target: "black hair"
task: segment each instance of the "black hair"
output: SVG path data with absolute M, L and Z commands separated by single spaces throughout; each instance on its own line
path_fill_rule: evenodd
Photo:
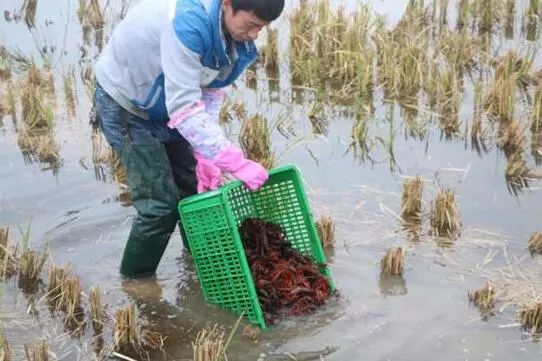
M 264 21 L 269 22 L 273 21 L 280 16 L 283 10 L 284 6 L 284 0 L 231 0 L 232 8 L 235 14 L 239 10 L 243 10 L 247 11 L 252 12 L 259 18 Z

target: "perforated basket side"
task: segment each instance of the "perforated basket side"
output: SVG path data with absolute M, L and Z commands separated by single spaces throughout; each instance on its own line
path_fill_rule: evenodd
M 320 241 L 303 187 L 301 178 L 296 168 L 292 166 L 286 166 L 273 170 L 265 186 L 256 192 L 252 192 L 241 186 L 231 187 L 226 194 L 228 201 L 237 224 L 250 217 L 256 217 L 280 225 L 284 231 L 287 240 L 291 242 L 292 246 L 304 254 L 313 258 L 317 263 L 325 264 L 326 258 Z M 328 269 L 324 267 L 320 270 L 328 279 L 331 288 L 334 289 L 334 284 Z
M 280 172 L 274 172 L 269 179 L 265 186 L 256 192 L 251 192 L 241 187 L 233 187 L 227 195 L 228 202 L 231 206 L 234 217 L 238 223 L 249 217 L 256 217 L 280 225 L 285 232 L 287 238 L 297 250 L 305 254 L 314 257 L 319 263 L 325 260 L 322 249 L 318 249 L 319 241 L 311 231 L 312 219 L 302 191 L 302 185 L 295 168 L 283 167 Z
M 239 314 L 243 312 L 249 321 L 265 329 L 265 323 L 243 249 L 238 234 L 236 223 L 233 218 L 228 204 L 224 200 L 221 193 L 217 193 L 214 198 L 204 197 L 199 201 L 196 197 L 188 203 L 180 202 L 179 209 L 204 297 L 211 303 L 216 304 L 223 308 Z

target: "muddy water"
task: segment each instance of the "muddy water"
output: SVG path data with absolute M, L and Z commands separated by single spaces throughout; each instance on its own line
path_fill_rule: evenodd
M 442 140 L 436 124 L 430 124 L 423 141 L 406 136 L 399 109 L 389 109 L 376 97 L 376 120 L 370 134 L 383 137 L 395 134 L 394 152 L 396 163 L 390 165 L 389 156 L 381 147 L 371 153 L 375 163 L 362 163 L 346 150 L 350 141 L 351 118 L 332 113 L 327 137 L 296 143 L 276 132 L 273 146 L 281 156 L 280 163 L 295 163 L 302 171 L 314 213 L 331 215 L 337 222 L 337 245 L 329 254 L 329 262 L 341 297 L 311 317 L 286 320 L 264 334 L 256 342 L 237 334 L 228 353 L 231 360 L 287 360 L 290 353 L 300 359 L 318 359 L 321 353 L 329 360 L 485 360 L 536 359 L 540 357 L 540 346 L 526 338 L 515 323 L 514 310 L 509 308 L 486 321 L 480 319 L 477 310 L 468 304 L 467 290 L 479 287 L 484 282 L 479 273 L 469 271 L 481 263 L 490 250 L 497 252 L 490 265 L 504 265 L 504 250 L 518 257 L 527 256 L 526 241 L 531 232 L 539 230 L 539 213 L 542 196 L 539 182 L 534 181 L 516 197 L 509 192 L 504 176 L 506 160 L 489 139 L 489 151 L 479 156 L 464 139 Z M 22 21 L 18 23 L 0 21 L 0 44 L 40 59 L 37 49 L 47 46 L 56 75 L 58 106 L 55 122 L 55 139 L 60 147 L 61 165 L 54 171 L 46 164 L 26 162 L 16 142 L 17 125 L 7 116 L 0 131 L 0 223 L 11 225 L 16 239 L 20 238 L 16 229 L 31 222 L 31 246 L 41 249 L 48 246 L 55 264 L 70 263 L 86 289 L 99 284 L 111 309 L 132 299 L 138 301 L 143 317 L 167 334 L 167 357 L 174 359 L 192 359 L 190 341 L 206 322 L 235 323 L 235 317 L 204 303 L 192 263 L 177 234 L 173 236 L 156 278 L 135 283 L 122 282 L 117 270 L 133 211 L 118 200 L 119 188 L 111 179 L 109 169 L 105 169 L 106 181 L 100 180 L 92 164 L 90 147 L 89 100 L 78 73 L 99 51 L 92 39 L 85 45 L 76 13 L 77 2 L 40 0 L 37 11 L 37 30 L 29 31 Z M 0 288 L 0 323 L 18 358 L 22 357 L 22 345 L 40 337 L 49 337 L 52 349 L 60 359 L 91 359 L 92 340 L 89 326 L 82 338 L 71 340 L 64 335 L 62 322 L 49 314 L 41 299 L 44 294 L 26 295 L 18 291 L 16 283 L 12 281 Z M 460 207 L 463 229 L 461 237 L 450 247 L 442 247 L 427 236 L 427 226 L 418 241 L 413 241 L 402 231 L 396 215 L 400 212 L 400 193 L 403 176 L 422 175 L 426 181 L 424 200 L 427 204 L 436 194 L 437 185 L 452 187 L 456 192 Z M 287 78 L 282 71 L 280 92 L 272 95 L 277 101 L 270 105 L 264 80 L 258 93 L 241 86 L 229 94 L 235 99 L 245 99 L 250 111 L 262 110 L 272 117 L 286 111 L 297 136 L 309 138 L 311 127 L 302 105 L 290 105 L 290 92 L 283 84 Z M 407 249 L 406 271 L 402 278 L 379 278 L 379 260 L 387 248 L 400 245 Z M 61 75 L 74 66 L 77 80 L 77 115 L 70 119 L 63 107 Z M 375 1 L 369 2 L 376 12 L 387 15 L 391 24 L 399 20 L 407 1 Z M 110 1 L 106 11 L 106 37 L 122 10 L 120 1 Z M 19 1 L 3 0 L 0 9 L 11 11 L 19 6 Z M 228 131 L 235 137 L 236 125 Z

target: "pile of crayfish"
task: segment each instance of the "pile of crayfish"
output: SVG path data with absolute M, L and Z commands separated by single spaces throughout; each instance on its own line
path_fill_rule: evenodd
M 260 304 L 264 312 L 266 323 L 273 324 L 279 316 L 284 315 L 294 316 L 312 313 L 320 306 L 324 304 L 330 293 L 328 282 L 319 270 L 321 266 L 292 247 L 290 243 L 285 239 L 285 235 L 280 226 L 257 218 L 249 218 L 241 223 L 239 230 L 247 258 L 256 287 Z

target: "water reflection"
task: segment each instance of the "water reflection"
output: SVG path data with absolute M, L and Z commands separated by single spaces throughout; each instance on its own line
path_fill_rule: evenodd
M 534 160 L 536 165 L 538 166 L 542 165 L 542 134 L 537 134 L 533 133 L 531 139 L 531 154 Z
M 524 22 L 522 25 L 522 31 L 524 35 L 526 40 L 530 41 L 534 41 L 538 40 L 539 35 L 538 28 L 538 15 L 534 14 L 527 14 L 523 20 Z M 533 1 L 530 2 L 533 3 Z
M 481 137 L 471 137 L 471 149 L 473 150 L 481 157 L 489 153 L 490 150 L 486 144 L 485 138 Z
M 320 102 L 314 102 L 308 114 L 308 117 L 311 124 L 313 134 L 323 135 L 327 136 L 329 129 L 329 122 L 326 115 L 324 111 L 324 105 Z
M 428 127 L 427 129 L 426 119 L 420 119 L 419 114 L 417 100 L 416 102 L 412 101 L 408 102 L 400 101 L 399 103 L 400 111 L 400 115 L 403 121 L 405 138 L 406 140 L 410 137 L 414 139 L 423 140 L 427 134 Z
M 434 240 L 438 247 L 444 249 L 448 249 L 454 247 L 456 238 L 447 237 L 443 236 L 433 236 L 434 238 Z M 457 238 L 459 235 L 458 233 Z
M 279 78 L 280 76 L 278 68 L 272 69 L 266 67 L 266 72 L 268 91 L 269 102 L 280 102 L 280 86 Z
M 379 280 L 379 284 L 380 294 L 385 297 L 390 296 L 400 296 L 408 294 L 408 290 L 406 282 L 402 275 L 394 276 L 381 274 Z
M 163 351 L 167 353 L 169 348 L 179 347 L 178 341 L 181 337 L 180 330 L 174 326 L 175 324 L 174 319 L 178 317 L 181 312 L 180 308 L 166 301 L 163 296 L 163 287 L 156 277 L 152 277 L 137 279 L 126 279 L 122 281 L 122 290 L 129 296 L 129 300 L 135 303 L 138 313 L 138 324 L 146 326 L 144 328 L 154 334 L 156 333 L 163 339 L 167 340 Z M 155 359 L 161 358 L 162 352 L 157 351 L 153 351 L 148 355 Z M 187 338 L 183 340 L 188 345 L 190 345 L 191 338 Z
M 25 163 L 29 165 L 36 163 L 40 163 L 45 166 L 42 170 L 51 170 L 56 175 L 63 164 L 60 155 L 59 147 L 54 138 L 53 131 L 48 129 L 31 131 L 23 130 L 18 131 L 17 143 L 23 156 Z
M 421 217 L 410 217 L 405 219 L 404 219 L 401 226 L 404 233 L 407 239 L 412 242 L 416 243 L 420 242 L 422 234 L 422 221 Z
M 513 196 L 517 196 L 522 193 L 525 189 L 529 188 L 529 183 L 532 179 L 531 180 L 532 173 L 531 169 L 527 166 L 527 162 L 524 158 L 523 152 L 516 152 L 507 156 L 507 164 L 505 172 L 505 178 L 508 192 Z
M 65 315 L 63 322 L 64 326 L 64 331 L 73 339 L 80 339 L 85 333 L 86 328 L 87 324 L 85 320 L 85 314 L 82 308 L 77 310 L 71 315 Z
M 257 86 L 258 82 L 257 73 L 258 68 L 257 66 L 257 62 L 255 62 L 251 64 L 251 65 L 245 72 L 245 83 L 246 87 L 253 90 L 257 90 Z
M 510 40 L 514 38 L 514 34 L 515 14 L 515 1 L 507 1 L 506 4 L 506 14 L 504 20 L 504 34 L 505 38 Z
M 520 176 L 514 177 L 507 176 L 505 177 L 507 189 L 510 194 L 516 197 L 523 193 L 524 191 L 525 190 L 529 188 L 529 178 Z
M 95 336 L 92 339 L 92 340 L 91 344 L 94 355 L 94 356 L 97 360 L 101 360 L 104 359 L 104 340 L 103 335 L 99 334 L 101 335 Z

